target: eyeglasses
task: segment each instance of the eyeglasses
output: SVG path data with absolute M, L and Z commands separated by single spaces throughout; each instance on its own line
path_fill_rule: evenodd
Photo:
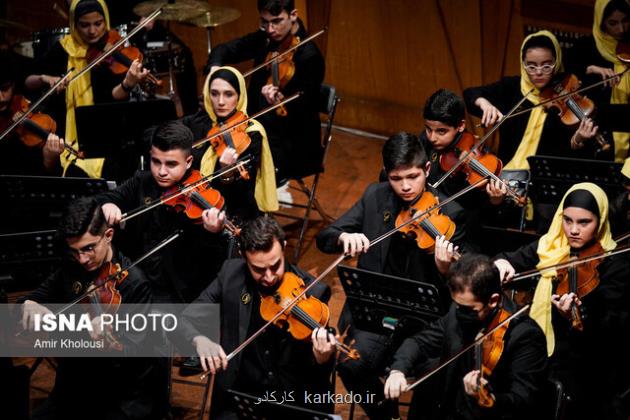
M 68 251 L 68 254 L 76 258 L 77 258 L 85 254 L 86 255 L 94 255 L 96 247 L 97 247 L 104 238 L 103 234 L 100 239 L 96 242 L 92 244 L 87 245 L 79 249 L 68 248 L 67 253 Z
M 285 17 L 277 17 L 270 20 L 266 20 L 262 18 L 260 18 L 260 27 L 262 30 L 266 30 L 270 27 L 278 28 L 287 18 Z
M 524 62 L 523 61 L 523 66 L 525 70 L 528 74 L 535 74 L 539 71 L 543 74 L 551 74 L 553 71 L 555 67 L 555 63 L 549 64 L 545 64 L 541 66 L 534 65 L 530 64 L 528 65 Z

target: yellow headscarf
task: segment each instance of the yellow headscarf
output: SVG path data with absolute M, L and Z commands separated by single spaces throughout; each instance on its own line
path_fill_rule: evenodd
M 567 261 L 570 251 L 570 245 L 562 227 L 564 202 L 569 193 L 575 190 L 585 190 L 591 193 L 597 202 L 599 211 L 599 224 L 597 234 L 597 239 L 605 251 L 616 249 L 616 243 L 612 238 L 608 218 L 608 200 L 603 190 L 593 183 L 580 183 L 572 186 L 566 193 L 557 209 L 548 232 L 540 238 L 538 245 L 537 252 L 540 260 L 536 268 L 540 269 Z M 536 288 L 529 316 L 536 321 L 545 334 L 547 341 L 547 348 L 549 357 L 554 353 L 555 339 L 552 324 L 552 306 L 551 302 L 552 286 L 552 280 L 556 274 L 556 270 L 549 270 L 542 274 Z
M 504 169 L 517 170 L 526 170 L 530 168 L 526 157 L 535 155 L 540 139 L 547 114 L 542 106 L 531 110 L 527 125 L 524 134 L 518 147 L 514 155 Z M 556 37 L 549 31 L 543 30 L 527 36 L 521 46 L 521 57 L 523 56 L 525 44 L 533 37 L 540 36 L 544 36 L 550 39 L 553 44 L 555 51 L 555 66 L 553 70 L 553 74 L 563 71 L 562 56 L 562 52 Z M 534 86 L 525 70 L 524 65 L 521 63 L 521 76 L 520 85 L 522 94 L 526 95 L 531 89 L 535 89 L 528 97 L 529 101 L 536 105 L 540 102 L 540 91 Z
M 278 210 L 279 206 L 276 189 L 275 169 L 270 150 L 265 129 L 258 121 L 251 119 L 245 132 L 259 132 L 262 138 L 260 164 L 256 174 L 255 197 L 259 210 L 263 212 L 270 212 Z M 232 72 L 238 80 L 240 93 L 236 108 L 240 112 L 247 113 L 247 94 L 245 80 L 241 73 L 235 68 L 227 66 L 217 68 L 215 71 L 223 69 Z M 203 176 L 207 176 L 213 173 L 216 164 L 217 156 L 213 148 L 209 146 L 201 159 L 200 170 Z M 204 107 L 213 123 L 214 127 L 217 123 L 217 117 L 213 109 L 211 98 L 209 93 L 211 75 L 215 74 L 213 70 L 207 77 L 204 86 Z
M 88 71 L 69 85 L 65 91 L 66 107 L 66 122 L 65 141 L 76 149 L 77 138 L 75 114 L 75 108 L 79 106 L 88 106 L 94 104 L 93 93 L 91 83 L 91 73 Z M 67 70 L 74 68 L 74 75 L 88 65 L 86 57 L 88 47 L 80 37 L 75 28 L 75 11 L 77 4 L 82 0 L 73 0 L 70 8 L 69 19 L 70 35 L 66 35 L 60 42 L 63 48 L 68 54 L 68 61 Z M 65 173 L 72 162 L 78 167 L 82 169 L 91 177 L 97 178 L 101 176 L 104 159 L 79 159 L 65 151 L 61 154 L 61 164 Z M 110 29 L 108 8 L 103 0 L 96 0 L 102 8 L 105 20 L 106 30 Z
M 626 158 L 622 167 L 621 172 L 626 178 L 630 178 L 630 158 Z
M 593 28 L 593 34 L 598 51 L 606 60 L 614 64 L 614 72 L 619 73 L 625 70 L 626 66 L 616 57 L 617 40 L 612 37 L 601 30 L 603 19 L 604 11 L 610 0 L 597 0 L 595 4 Z M 630 97 L 630 73 L 626 72 L 616 86 L 612 88 L 610 104 L 628 104 Z M 622 162 L 628 155 L 630 137 L 630 133 L 613 132 L 613 136 L 615 147 L 615 162 Z

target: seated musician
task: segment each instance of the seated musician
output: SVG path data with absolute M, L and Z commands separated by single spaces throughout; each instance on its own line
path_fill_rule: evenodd
M 104 0 L 74 0 L 70 6 L 69 23 L 71 33 L 53 45 L 41 61 L 39 74 L 30 75 L 25 82 L 28 89 L 51 88 L 59 79 L 59 75 L 65 73 L 71 68 L 75 69 L 74 74 L 88 66 L 87 53 L 93 49 L 102 50 L 110 28 L 108 10 Z M 62 84 L 52 106 L 57 112 L 51 112 L 53 117 L 60 125 L 60 132 L 65 132 L 65 141 L 76 149 L 77 138 L 74 109 L 77 107 L 128 99 L 132 89 L 147 77 L 148 73 L 142 66 L 142 62 L 135 60 L 125 74 L 120 76 L 113 74 L 105 64 L 96 66 L 85 75 L 67 85 Z M 65 152 L 60 156 L 65 175 L 72 176 L 108 177 L 107 169 L 104 173 L 104 159 L 79 159 Z M 104 124 L 107 124 L 107 116 L 103 116 Z
M 0 141 L 0 173 L 8 175 L 55 175 L 61 173 L 59 157 L 64 148 L 64 141 L 54 133 L 50 133 L 47 138 L 42 139 L 43 146 L 28 146 L 23 142 L 19 130 L 14 130 Z M 19 93 L 18 79 L 13 69 L 4 59 L 5 53 L 0 52 L 0 62 L 8 64 L 0 66 L 0 134 L 12 124 L 15 113 L 23 108 L 17 105 L 26 99 Z
M 546 379 L 547 362 L 544 336 L 539 327 L 527 315 L 510 320 L 502 341 L 504 346 L 496 361 L 496 355 L 486 359 L 489 365 L 494 365 L 490 374 L 480 378 L 479 366 L 474 363 L 473 349 L 445 367 L 438 377 L 419 385 L 413 397 L 408 418 L 445 419 L 520 419 L 547 418 L 535 415 L 542 407 L 542 392 Z M 398 398 L 407 386 L 407 377 L 414 375 L 422 376 L 425 372 L 418 372 L 417 368 L 426 358 L 437 357 L 444 362 L 475 340 L 478 333 L 488 332 L 490 325 L 497 325 L 503 311 L 510 315 L 515 312 L 515 305 L 503 295 L 498 271 L 486 256 L 467 254 L 452 265 L 449 271 L 448 284 L 453 302 L 448 313 L 421 332 L 407 339 L 396 352 L 390 373 L 385 384 L 385 394 L 387 398 Z M 480 386 L 488 392 L 491 401 L 485 405 L 479 405 Z
M 226 260 L 216 279 L 193 303 L 221 303 L 221 341 L 217 344 L 199 333 L 201 319 L 187 309 L 183 313 L 184 320 L 181 331 L 187 342 L 192 342 L 200 357 L 203 369 L 217 374 L 211 412 L 214 418 L 227 419 L 237 418 L 233 404 L 227 399 L 226 390 L 231 389 L 259 396 L 271 392 L 294 399 L 293 404 L 301 405 L 314 410 L 327 410 L 331 408 L 312 403 L 305 397 L 305 393 L 324 393 L 331 390 L 332 357 L 335 353 L 335 337 L 324 328 L 313 329 L 310 342 L 297 340 L 286 330 L 272 325 L 232 360 L 227 361 L 226 352 L 232 351 L 265 324 L 260 307 L 263 299 L 273 299 L 271 295 L 282 285 L 286 273 L 292 273 L 302 278 L 307 285 L 312 281 L 310 275 L 286 261 L 284 256 L 285 238 L 284 232 L 275 220 L 268 216 L 261 216 L 245 224 L 239 238 L 242 258 Z M 330 288 L 319 282 L 307 295 L 315 297 L 326 303 L 330 297 Z
M 578 38 L 573 46 L 567 53 L 567 70 L 577 75 L 582 81 L 584 86 L 609 78 L 624 71 L 626 66 L 617 58 L 616 53 L 618 42 L 623 41 L 627 42 L 630 35 L 630 4 L 625 0 L 596 0 L 594 8 L 594 18 L 592 35 Z M 586 93 L 597 104 L 628 104 L 630 97 L 630 74 L 626 73 L 622 78 L 614 78 L 599 88 L 595 88 Z M 619 163 L 628 156 L 628 142 L 630 138 L 629 133 L 614 132 L 615 160 Z
M 216 180 L 211 184 L 222 193 L 228 203 L 231 215 L 237 219 L 246 220 L 253 219 L 261 212 L 270 212 L 278 209 L 274 167 L 265 131 L 261 124 L 253 119 L 228 134 L 234 143 L 238 140 L 237 136 L 246 137 L 251 142 L 242 154 L 238 154 L 235 148 L 228 145 L 219 158 L 210 141 L 193 150 L 195 166 L 200 167 L 201 174 L 206 176 L 236 162 L 237 159 L 251 159 L 250 163 L 245 166 L 247 179 L 237 173 Z M 222 126 L 229 126 L 235 123 L 234 117 L 241 115 L 247 116 L 247 96 L 245 80 L 239 71 L 231 67 L 220 67 L 208 75 L 204 87 L 204 109 L 195 114 L 182 118 L 182 123 L 190 128 L 196 140 L 204 139 L 209 135 L 209 131 L 214 128 L 220 130 Z
M 154 300 L 170 302 L 190 302 L 206 287 L 208 274 L 216 273 L 225 258 L 225 243 L 219 234 L 222 230 L 225 214 L 214 208 L 204 210 L 200 227 L 184 214 L 167 205 L 162 205 L 129 221 L 121 232 L 121 246 L 130 257 L 136 259 L 176 230 L 183 229 L 182 237 L 165 249 L 158 255 L 148 258 L 141 266 L 153 285 Z M 181 185 L 191 173 L 193 136 L 188 128 L 174 121 L 159 126 L 153 134 L 151 150 L 150 171 L 140 171 L 113 191 L 100 194 L 98 198 L 108 223 L 116 226 L 122 218 L 122 212 L 127 213 L 159 198 L 168 191 Z
M 441 156 L 452 152 L 457 148 L 463 133 L 471 134 L 466 132 L 465 123 L 465 106 L 463 100 L 453 92 L 445 89 L 440 89 L 432 94 L 425 103 L 423 114 L 425 129 L 420 135 L 420 141 L 429 157 L 431 163 L 430 170 L 427 180 L 431 185 L 437 182 L 447 172 L 440 165 Z M 486 186 L 464 195 L 456 200 L 465 210 L 466 219 L 469 232 L 469 238 L 475 235 L 471 230 L 481 226 L 479 222 L 483 211 L 493 212 L 488 204 L 498 205 L 502 202 L 507 192 L 507 185 L 491 178 Z M 453 173 L 436 188 L 445 195 L 450 196 L 460 191 L 469 185 L 465 174 L 460 170 Z M 455 157 L 462 156 L 458 153 Z
M 123 418 L 152 419 L 161 418 L 168 408 L 167 383 L 168 374 L 165 365 L 160 359 L 146 358 L 61 358 L 57 359 L 56 379 L 53 391 L 43 405 L 35 409 L 32 419 L 83 419 L 87 417 L 97 419 L 119 419 Z M 128 267 L 131 261 L 113 247 L 114 229 L 107 224 L 103 213 L 95 198 L 82 198 L 70 204 L 60 222 L 58 232 L 66 253 L 61 268 L 42 283 L 38 288 L 27 295 L 23 303 L 23 324 L 26 329 L 32 328 L 34 316 L 52 312 L 45 305 L 56 303 L 69 303 L 85 292 L 88 285 L 94 281 L 103 266 L 110 262 L 120 264 L 122 268 Z M 150 285 L 139 268 L 129 268 L 127 277 L 116 286 L 122 298 L 122 303 L 142 304 L 151 302 Z
M 618 405 L 612 403 L 614 394 L 628 387 L 627 364 L 621 337 L 627 329 L 628 310 L 625 300 L 630 263 L 624 254 L 597 260 L 591 274 L 584 266 L 576 270 L 578 286 L 591 279 L 596 279 L 592 285 L 596 287 L 586 295 L 578 295 L 582 288 L 556 289 L 566 283 L 559 283 L 553 279 L 559 275 L 557 270 L 545 271 L 537 284 L 530 314 L 546 333 L 548 354 L 551 358 L 551 374 L 562 381 L 572 398 L 576 408 L 569 418 L 576 419 L 587 419 L 600 418 Z M 537 241 L 514 251 L 500 254 L 495 262 L 508 286 L 514 273 L 536 268 L 541 268 L 568 261 L 571 256 L 582 256 L 615 249 L 616 243 L 611 236 L 608 218 L 608 200 L 603 190 L 593 183 L 581 183 L 571 187 L 564 197 L 557 210 L 549 231 Z M 576 307 L 580 310 L 577 315 L 572 310 Z M 579 320 L 582 324 L 582 332 L 577 325 Z
M 389 181 L 368 186 L 360 200 L 340 218 L 317 235 L 317 246 L 322 252 L 331 253 L 342 252 L 359 256 L 358 267 L 367 270 L 392 275 L 435 285 L 442 293 L 444 311 L 448 306 L 448 295 L 444 280 L 440 277 L 447 272 L 455 250 L 463 245 L 466 229 L 462 207 L 454 202 L 449 203 L 440 210 L 455 222 L 456 230 L 450 241 L 438 236 L 434 254 L 419 248 L 415 239 L 398 232 L 388 239 L 370 248 L 369 241 L 394 228 L 397 215 L 418 201 L 423 194 L 432 193 L 440 199 L 446 198 L 425 184 L 431 165 L 423 148 L 415 135 L 403 132 L 390 137 L 383 146 L 383 164 Z M 361 330 L 353 326 L 349 309 L 345 305 L 339 323 L 340 332 L 347 330 L 347 341 L 356 340 L 356 347 L 362 357 L 359 361 L 350 360 L 338 366 L 338 371 L 347 389 L 359 393 L 371 392 L 382 397 L 382 384 L 379 379 L 388 363 L 387 358 L 395 347 L 388 336 Z M 387 414 L 374 404 L 363 403 L 362 407 L 371 418 L 380 418 Z
M 274 163 L 278 171 L 277 178 L 279 182 L 290 177 L 298 177 L 313 174 L 319 170 L 322 156 L 319 111 L 320 86 L 324 78 L 325 63 L 320 51 L 313 42 L 309 42 L 296 49 L 292 59 L 295 66 L 293 77 L 282 87 L 275 86 L 271 81 L 271 71 L 268 67 L 255 72 L 251 77 L 248 90 L 249 105 L 248 110 L 250 115 L 298 92 L 303 92 L 302 96 L 286 105 L 287 116 L 281 116 L 274 111 L 266 114 L 259 119 L 267 133 Z M 253 58 L 255 66 L 263 63 L 271 52 L 284 50 L 290 45 L 294 37 L 304 39 L 308 36 L 304 25 L 300 19 L 293 0 L 258 0 L 258 9 L 260 17 L 260 30 L 246 35 L 238 39 L 214 47 L 208 59 L 208 68 L 212 70 L 217 66 L 242 62 Z
M 464 89 L 464 97 L 468 112 L 480 118 L 484 126 L 491 126 L 499 122 L 508 111 L 533 89 L 521 108 L 528 108 L 541 103 L 541 92 L 555 83 L 562 80 L 563 72 L 562 53 L 556 37 L 548 31 L 540 31 L 528 36 L 524 41 L 521 48 L 521 76 L 505 77 L 493 84 Z M 573 129 L 563 124 L 555 111 L 546 112 L 542 105 L 528 112 L 506 120 L 499 128 L 500 138 L 497 155 L 505 165 L 504 169 L 516 170 L 529 169 L 527 157 L 535 155 L 557 156 L 572 158 L 594 158 L 597 148 L 597 142 L 588 140 L 594 137 L 598 129 L 590 118 L 585 118 L 577 129 Z

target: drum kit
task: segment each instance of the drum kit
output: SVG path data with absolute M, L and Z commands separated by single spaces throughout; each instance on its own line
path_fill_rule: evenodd
M 137 4 L 132 11 L 141 18 L 148 16 L 156 10 L 161 8 L 162 12 L 157 19 L 166 21 L 168 30 L 171 21 L 207 29 L 208 53 L 211 53 L 211 32 L 213 28 L 233 21 L 240 17 L 240 12 L 236 9 L 208 4 L 207 0 L 148 0 Z M 183 53 L 183 46 L 173 43 L 168 34 L 163 42 L 149 42 L 143 52 L 145 66 L 155 75 L 159 77 L 168 76 L 169 84 L 169 96 L 175 95 L 173 83 L 174 74 L 182 72 L 185 64 L 185 57 Z M 41 59 L 51 47 L 70 32 L 68 27 L 50 29 L 33 32 L 32 28 L 17 22 L 0 19 L 0 29 L 4 28 L 8 30 L 29 32 L 33 33 L 32 39 L 14 43 L 12 48 L 17 54 L 36 59 Z M 134 24 L 124 24 L 115 28 L 123 36 L 132 28 Z

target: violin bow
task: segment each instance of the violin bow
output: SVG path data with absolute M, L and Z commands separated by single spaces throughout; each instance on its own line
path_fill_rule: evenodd
M 496 124 L 469 150 L 459 157 L 459 161 L 450 168 L 439 180 L 434 183 L 431 187 L 436 188 L 446 179 L 473 153 L 480 147 L 484 144 L 487 139 L 498 129 L 507 118 L 509 116 L 513 114 L 528 97 L 534 90 L 533 88 L 523 96 L 523 98 L 516 103 L 508 113 L 506 117 L 503 118 Z
M 296 99 L 303 94 L 302 92 L 298 92 L 287 98 L 282 101 L 268 107 L 241 121 L 232 124 L 224 128 L 219 132 L 211 136 L 195 141 L 193 145 L 194 148 L 197 148 L 209 141 L 224 134 L 241 125 L 247 123 L 253 119 L 265 114 L 290 102 Z
M 125 43 L 138 32 L 151 22 L 157 18 L 162 12 L 162 8 L 158 8 L 141 22 L 132 30 L 124 37 L 123 37 L 117 42 L 109 49 L 105 51 L 100 55 L 86 67 L 81 70 L 76 74 L 69 80 L 68 84 L 72 82 L 90 70 L 97 65 L 103 60 L 108 57 L 112 54 L 121 46 Z
M 210 182 L 236 169 L 240 166 L 249 163 L 251 159 L 247 158 L 248 159 L 238 160 L 234 163 L 218 172 L 212 174 L 202 178 L 188 185 L 176 192 L 165 197 L 161 197 L 153 202 L 138 208 L 122 215 L 122 218 L 119 223 L 122 223 L 164 204 L 165 202 L 187 193 L 195 189 L 200 186 Z
M 66 311 L 73 306 L 77 304 L 86 297 L 98 289 L 103 287 L 112 280 L 116 280 L 123 272 L 127 271 L 136 266 L 149 257 L 176 239 L 181 235 L 181 231 L 178 231 L 163 240 L 157 245 L 128 266 L 123 269 L 119 269 L 116 273 L 110 274 L 100 285 L 92 287 L 87 290 L 72 301 L 54 313 L 54 317 Z M 16 334 L 17 337 L 27 330 L 23 329 Z
M 67 79 L 74 70 L 74 68 L 71 68 L 55 83 L 51 86 L 49 90 L 43 95 L 34 103 L 16 120 L 0 135 L 0 140 L 4 139 L 3 138 L 20 124 L 44 102 L 57 88 L 59 86 Z
M 294 305 L 309 291 L 335 268 L 340 263 L 345 259 L 351 256 L 348 254 L 341 254 L 319 275 L 297 295 L 281 310 L 230 353 L 227 356 L 227 361 L 231 360 L 246 347 L 268 327 L 276 321 L 280 316 Z M 484 181 L 487 182 L 487 178 L 483 178 L 473 184 L 468 186 L 437 204 L 422 212 L 419 212 L 403 224 L 370 241 L 370 246 L 375 245 L 395 233 L 402 227 L 412 223 L 422 217 L 438 209 L 475 188 Z M 209 372 L 204 372 L 199 379 L 203 380 L 208 376 Z
M 589 256 L 575 259 L 565 262 L 536 269 L 528 270 L 521 273 L 517 273 L 510 281 L 506 282 L 505 286 L 513 283 L 517 283 L 524 280 L 541 274 L 547 271 L 574 267 L 574 266 L 583 264 L 594 260 L 601 259 L 620 254 L 630 251 L 630 245 L 629 245 L 602 252 Z M 623 236 L 630 235 L 629 233 Z
M 255 67 L 243 74 L 243 77 L 247 77 L 259 70 L 265 67 L 273 62 L 278 60 L 286 55 L 292 51 L 298 48 L 304 44 L 318 37 L 324 33 L 328 30 L 327 25 L 319 31 L 309 36 L 295 45 L 289 48 L 283 52 L 268 60 Z

